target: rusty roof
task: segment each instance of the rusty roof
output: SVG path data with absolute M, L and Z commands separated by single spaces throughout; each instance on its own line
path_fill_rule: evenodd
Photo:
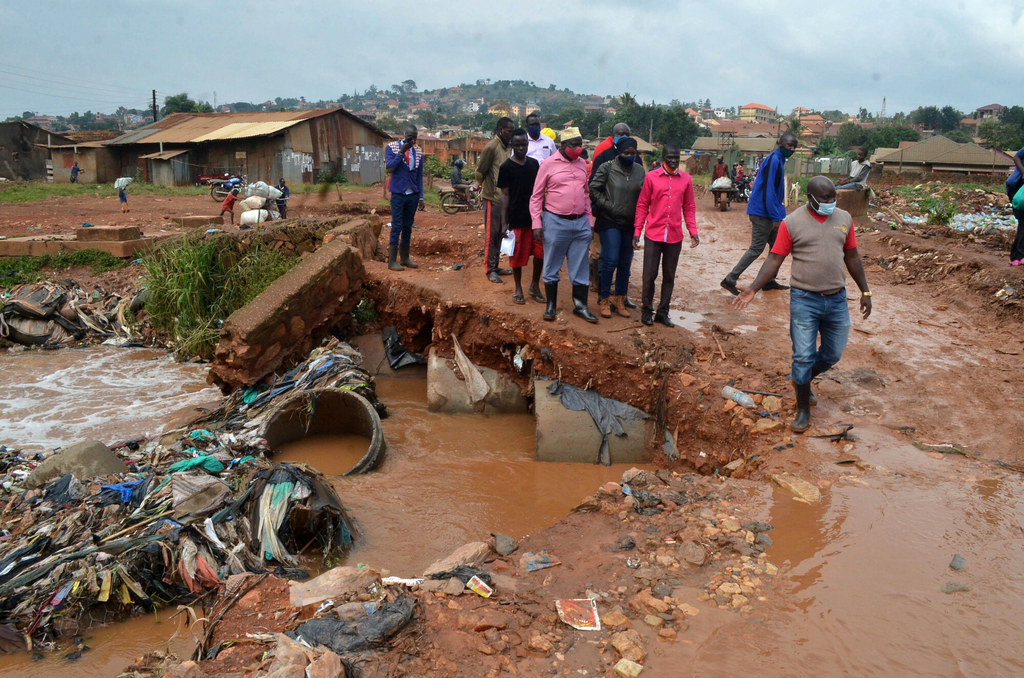
M 140 129 L 134 130 L 108 142 L 109 145 L 146 144 L 181 144 L 231 140 L 273 135 L 309 119 L 340 113 L 354 122 L 380 135 L 386 140 L 392 138 L 375 125 L 359 118 L 342 108 L 300 111 L 256 112 L 250 113 L 176 113 Z

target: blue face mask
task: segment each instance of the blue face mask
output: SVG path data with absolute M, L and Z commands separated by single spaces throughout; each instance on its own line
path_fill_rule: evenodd
M 781 154 L 784 158 L 788 158 L 793 155 L 794 151 L 786 148 L 784 147 L 780 147 L 779 149 Z
M 618 159 L 623 166 L 628 169 L 634 165 L 636 159 L 636 155 L 630 156 L 619 155 Z
M 527 131 L 530 137 L 535 140 L 538 139 L 541 131 L 541 124 L 535 124 L 527 126 Z
M 617 144 L 618 142 L 622 137 L 620 136 L 613 136 L 612 139 L 613 140 L 613 144 Z
M 830 203 L 818 203 L 817 209 L 812 206 L 812 208 L 814 211 L 823 216 L 828 216 L 832 215 L 836 207 L 836 201 L 834 201 Z

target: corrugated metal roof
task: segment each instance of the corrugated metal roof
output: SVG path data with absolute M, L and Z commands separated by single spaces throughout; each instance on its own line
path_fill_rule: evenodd
M 732 148 L 734 143 L 739 151 L 744 153 L 755 152 L 763 152 L 767 153 L 773 151 L 776 145 L 775 139 L 762 137 L 698 137 L 694 143 L 691 150 L 718 152 Z M 721 146 L 724 140 L 726 146 Z
M 208 141 L 247 138 L 271 135 L 296 124 L 302 121 L 275 121 L 271 122 L 239 122 L 226 125 L 217 130 L 190 140 L 196 143 Z
M 141 159 L 148 159 L 167 160 L 188 152 L 189 149 L 179 149 L 175 150 L 152 153 L 138 156 Z
M 176 144 L 267 136 L 309 119 L 339 113 L 387 139 L 392 138 L 375 125 L 359 118 L 341 108 L 301 111 L 289 111 L 246 113 L 176 113 L 140 129 L 132 131 L 108 142 L 107 145 L 124 145 L 140 143 L 153 144 L 161 143 Z

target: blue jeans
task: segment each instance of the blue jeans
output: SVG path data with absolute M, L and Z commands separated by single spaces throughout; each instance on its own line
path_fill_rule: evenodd
M 588 217 L 582 216 L 574 220 L 566 219 L 550 212 L 544 211 L 542 215 L 544 257 L 543 272 L 542 276 L 544 283 L 558 283 L 560 278 L 559 273 L 563 260 L 567 260 L 568 272 L 572 285 L 589 286 L 589 248 L 592 237 L 592 230 Z
M 827 370 L 839 361 L 848 339 L 850 328 L 850 320 L 845 289 L 835 294 L 827 296 L 793 287 L 790 293 L 790 330 L 793 347 L 791 378 L 794 384 L 808 384 L 814 376 Z M 821 338 L 820 347 L 817 340 L 820 333 Z
M 391 229 L 389 245 L 394 246 L 398 245 L 400 238 L 403 245 L 410 242 L 413 223 L 419 200 L 418 193 L 405 194 L 391 193 Z
M 631 232 L 615 228 L 609 228 L 599 232 L 601 247 L 599 262 L 599 299 L 605 299 L 611 295 L 611 286 L 613 274 L 615 275 L 615 296 L 623 296 L 627 294 L 631 266 L 633 258 L 633 250 Z

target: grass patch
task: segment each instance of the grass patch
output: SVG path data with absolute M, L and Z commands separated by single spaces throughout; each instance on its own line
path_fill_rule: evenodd
M 378 317 L 378 313 L 371 298 L 364 292 L 364 294 L 355 310 L 353 312 L 353 316 L 356 322 L 362 325 L 369 325 L 376 321 Z
M 101 273 L 126 267 L 130 262 L 103 251 L 91 249 L 72 251 L 64 251 L 55 255 L 31 256 L 0 258 L 0 286 L 7 287 L 22 284 L 37 282 L 49 277 L 43 273 L 48 269 L 61 271 L 76 267 L 88 267 L 94 273 Z
M 83 184 L 32 182 L 5 182 L 0 185 L 0 204 L 43 201 L 55 198 L 65 198 L 88 197 L 95 198 L 116 196 L 118 192 L 114 189 L 112 184 Z M 164 186 L 138 182 L 133 182 L 127 189 L 128 195 L 195 196 L 209 194 L 209 188 L 190 186 Z
M 223 321 L 233 312 L 251 301 L 275 280 L 295 265 L 300 259 L 281 253 L 258 241 L 246 253 L 239 252 L 237 242 L 229 238 L 212 238 L 202 234 L 192 234 L 164 246 L 146 257 L 147 285 L 150 295 L 146 308 L 155 328 L 168 332 L 173 339 L 176 356 L 181 360 L 195 356 L 206 359 L 212 358 Z

